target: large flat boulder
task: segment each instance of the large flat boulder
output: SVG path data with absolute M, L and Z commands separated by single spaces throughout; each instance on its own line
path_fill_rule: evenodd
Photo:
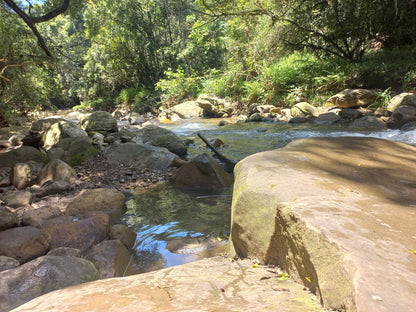
M 120 144 L 115 144 L 111 145 L 106 151 L 105 156 L 108 162 L 118 164 L 126 164 L 134 166 L 138 169 L 146 169 L 144 168 L 164 170 L 173 164 L 177 156 L 169 151 L 165 148 L 157 147 L 151 145 L 145 144 L 128 143 Z
M 413 309 L 416 296 L 416 256 L 413 251 L 416 247 L 415 225 L 416 217 L 416 147 L 381 139 L 344 137 L 305 139 L 293 142 L 283 149 L 265 152 L 250 156 L 237 164 L 235 173 L 230 252 L 239 256 L 257 258 L 263 263 L 281 264 L 294 277 L 308 287 L 321 298 L 324 306 L 343 311 L 386 311 L 405 312 Z
M 118 278 L 105 279 L 60 290 L 39 297 L 17 308 L 14 312 L 21 311 L 57 311 L 62 312 L 69 311 L 88 312 L 115 311 L 153 311 L 157 312 L 188 311 L 251 311 L 314 312 L 323 311 L 315 297 L 291 280 L 279 281 L 278 275 L 271 269 L 264 266 L 253 267 L 253 263 L 248 260 L 231 262 L 226 258 L 216 257 L 144 274 Z

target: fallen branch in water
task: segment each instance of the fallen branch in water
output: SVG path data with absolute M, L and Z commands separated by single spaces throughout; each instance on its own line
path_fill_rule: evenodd
M 225 165 L 231 170 L 226 170 L 229 171 L 233 171 L 236 161 L 234 160 L 229 159 L 218 151 L 208 140 L 207 138 L 200 133 L 197 133 L 198 137 L 207 145 L 207 147 L 213 151 L 218 159 L 223 162 L 225 163 Z

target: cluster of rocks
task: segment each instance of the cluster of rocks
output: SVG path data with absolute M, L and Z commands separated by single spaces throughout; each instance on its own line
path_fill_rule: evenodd
M 187 155 L 188 142 L 184 142 L 171 131 L 152 125 L 147 126 L 135 133 L 126 129 L 118 130 L 116 119 L 106 112 L 95 112 L 77 122 L 56 117 L 39 120 L 33 123 L 28 135 L 6 140 L 14 144 L 4 144 L 5 149 L 0 155 L 0 204 L 0 296 L 2 304 L 0 311 L 6 311 L 47 292 L 97 279 L 121 276 L 137 273 L 138 267 L 133 260 L 138 256 L 132 251 L 136 235 L 129 227 L 119 224 L 110 227 L 110 220 L 122 215 L 126 208 L 126 195 L 117 189 L 101 188 L 80 191 L 75 197 L 69 196 L 70 200 L 59 198 L 61 205 L 39 205 L 39 201 L 57 194 L 62 195 L 76 188 L 80 182 L 75 167 L 87 160 L 94 159 L 99 153 L 109 163 L 131 165 L 134 170 L 147 169 L 165 170 L 173 166 L 180 166 L 171 182 L 178 187 L 216 190 L 226 188 L 234 182 L 232 176 L 221 168 L 212 158 L 205 154 L 187 162 L 182 158 Z
M 339 123 L 347 125 L 351 130 L 380 130 L 388 128 L 395 129 L 403 128 L 405 131 L 414 128 L 416 119 L 416 93 L 402 93 L 393 97 L 385 107 L 376 108 L 372 107 L 379 98 L 379 94 L 376 90 L 360 89 L 345 89 L 328 99 L 323 107 L 318 108 L 307 102 L 299 102 L 289 109 L 285 109 L 277 108 L 271 105 L 262 105 L 254 104 L 250 106 L 246 121 L 286 121 L 290 123 L 296 123 L 313 122 L 319 124 L 334 124 Z
M 188 118 L 205 117 L 224 118 L 238 115 L 238 121 L 255 122 L 272 122 L 285 121 L 291 123 L 313 122 L 319 124 L 334 124 L 338 123 L 346 125 L 353 130 L 380 130 L 388 128 L 397 129 L 404 127 L 404 131 L 414 128 L 416 120 L 416 93 L 402 93 L 392 97 L 387 106 L 376 108 L 375 104 L 380 98 L 378 90 L 358 89 L 346 89 L 327 99 L 324 107 L 316 107 L 307 102 L 305 98 L 299 98 L 295 104 L 290 108 L 277 107 L 273 105 L 252 104 L 244 114 L 238 109 L 238 105 L 229 101 L 217 97 L 213 95 L 203 94 L 194 101 L 188 101 L 169 108 L 161 108 L 162 112 L 158 116 L 158 122 L 175 121 Z
M 120 224 L 110 226 L 110 217 L 122 214 L 126 208 L 125 204 L 126 198 L 122 192 L 114 189 L 96 189 L 83 191 L 71 201 L 63 211 L 56 206 L 45 206 L 36 209 L 30 206 L 30 198 L 25 198 L 27 206 L 22 207 L 8 204 L 0 208 L 0 296 L 2 304 L 0 311 L 7 311 L 27 301 L 50 291 L 98 279 L 119 276 L 123 276 L 128 268 L 128 263 L 133 256 L 131 251 L 135 243 L 136 234 L 127 226 Z M 22 202 L 21 193 L 13 193 L 18 200 Z M 24 195 L 30 195 L 29 191 Z

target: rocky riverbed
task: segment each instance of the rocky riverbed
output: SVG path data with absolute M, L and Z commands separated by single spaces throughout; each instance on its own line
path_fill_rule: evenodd
M 370 90 L 347 90 L 327 101 L 334 106 L 324 109 L 317 109 L 305 102 L 299 103 L 289 110 L 270 106 L 252 105 L 245 116 L 229 103 L 205 96 L 192 103 L 184 103 L 177 107 L 165 108 L 158 117 L 127 115 L 123 112 L 115 112 L 113 116 L 105 112 L 95 112 L 91 114 L 72 114 L 63 118 L 58 116 L 37 120 L 30 125 L 30 129 L 16 132 L 2 130 L 0 140 L 0 188 L 1 196 L 0 219 L 0 300 L 5 303 L 0 310 L 7 311 L 31 299 L 53 290 L 94 280 L 138 273 L 133 250 L 135 235 L 131 228 L 113 221 L 126 212 L 126 199 L 133 194 L 159 183 L 170 181 L 178 187 L 212 191 L 224 189 L 233 183 L 232 176 L 206 154 L 189 161 L 185 160 L 189 141 L 184 141 L 172 132 L 154 125 L 154 123 L 195 116 L 226 117 L 239 113 L 237 120 L 252 122 L 258 121 L 300 123 L 309 121 L 320 124 L 341 124 L 351 129 L 381 130 L 387 127 L 393 128 L 412 129 L 416 114 L 415 94 L 402 94 L 393 99 L 384 111 L 367 108 L 375 99 Z M 204 244 L 218 253 L 225 249 L 223 243 L 213 244 L 213 240 L 201 241 L 190 240 L 190 244 L 176 242 L 169 245 L 173 251 L 186 249 L 192 245 Z M 116 118 L 128 123 L 130 127 L 138 127 L 134 132 L 121 127 Z

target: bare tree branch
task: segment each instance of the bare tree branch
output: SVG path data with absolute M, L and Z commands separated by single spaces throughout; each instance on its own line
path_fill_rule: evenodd
M 71 0 L 64 0 L 61 6 L 49 12 L 44 15 L 38 17 L 34 17 L 30 16 L 23 11 L 13 0 L 3 0 L 19 17 L 23 19 L 23 20 L 32 31 L 37 38 L 39 45 L 48 57 L 53 57 L 52 53 L 50 52 L 42 36 L 37 29 L 36 24 L 50 20 L 55 17 L 65 12 L 68 8 Z

